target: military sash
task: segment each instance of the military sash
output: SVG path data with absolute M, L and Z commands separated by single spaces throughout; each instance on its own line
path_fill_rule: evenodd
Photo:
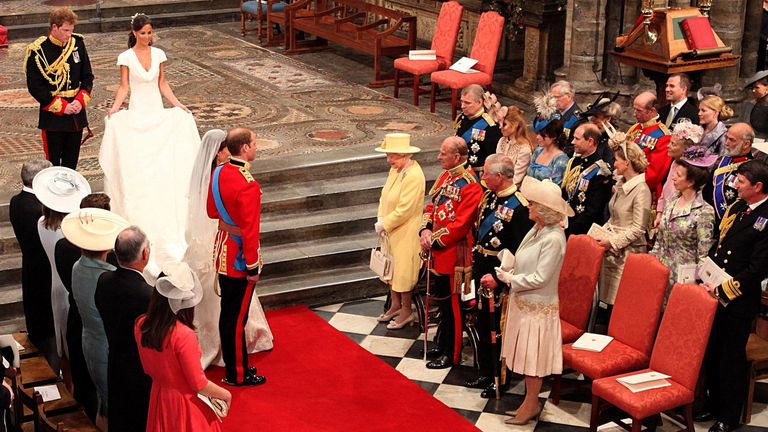
M 725 189 L 728 185 L 726 181 L 733 172 L 735 172 L 740 165 L 748 159 L 734 163 L 733 158 L 728 156 L 724 156 L 718 165 L 714 172 L 713 177 L 714 188 L 713 189 L 713 197 L 714 209 L 719 219 L 722 219 L 729 205 L 728 200 L 734 198 L 733 196 L 729 197 Z
M 226 223 L 233 226 L 237 226 L 226 209 L 221 198 L 219 180 L 220 170 L 227 164 L 222 164 L 215 168 L 212 180 L 212 192 L 215 204 L 221 218 Z M 231 233 L 227 233 L 235 242 L 238 245 L 239 249 L 236 255 L 233 266 L 238 271 L 247 271 L 247 265 L 243 253 L 243 246 L 242 237 Z
M 589 183 L 600 171 L 600 166 L 596 163 L 592 163 L 587 169 L 582 171 L 580 166 L 574 169 L 575 173 L 572 175 L 564 178 L 563 185 L 568 195 L 569 202 L 572 199 L 577 190 L 580 192 L 584 192 L 589 188 Z
M 501 221 L 508 222 L 511 220 L 514 209 L 521 205 L 521 202 L 517 199 L 516 193 L 509 196 L 505 202 L 497 205 L 497 208 L 484 218 L 479 227 L 477 240 L 483 239 L 497 222 L 501 223 Z
M 440 206 L 448 200 L 460 201 L 460 190 L 469 183 L 464 177 L 461 177 L 456 180 L 445 185 L 441 189 L 437 198 L 437 203 L 436 201 L 435 206 Z
M 470 143 L 473 138 L 473 130 L 482 130 L 484 134 L 484 131 L 489 125 L 485 118 L 481 115 L 477 121 L 462 134 L 462 137 L 466 143 Z

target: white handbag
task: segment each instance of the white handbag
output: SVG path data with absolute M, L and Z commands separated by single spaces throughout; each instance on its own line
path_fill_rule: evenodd
M 392 279 L 393 271 L 393 260 L 391 255 L 383 252 L 382 247 L 371 249 L 371 254 L 369 266 L 372 271 L 383 281 L 389 281 Z M 385 243 L 389 251 L 388 237 L 386 233 L 381 237 L 383 246 Z

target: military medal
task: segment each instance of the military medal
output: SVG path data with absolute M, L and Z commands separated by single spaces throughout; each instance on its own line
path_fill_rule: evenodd
M 478 130 L 477 137 L 475 138 L 479 141 L 484 141 L 485 136 L 486 132 L 485 130 Z
M 80 63 L 80 61 L 79 52 L 75 50 L 75 51 L 72 52 L 72 57 L 75 63 Z
M 503 229 L 503 224 L 500 220 L 496 220 L 498 221 L 494 222 L 493 227 L 494 231 L 498 233 L 499 232 Z
M 765 229 L 768 224 L 768 218 L 762 217 L 758 217 L 754 225 L 753 226 L 754 229 L 761 232 Z
M 580 214 L 581 213 L 585 211 L 585 206 L 581 204 L 580 204 L 576 206 L 575 211 L 575 212 Z
M 586 200 L 586 196 L 584 192 L 582 191 L 578 193 L 578 198 L 580 202 L 584 202 Z
M 496 217 L 506 222 L 507 222 L 511 221 L 513 210 L 507 207 L 506 207 L 499 205 L 495 213 Z
M 444 210 L 440 210 L 438 213 L 438 216 L 441 221 L 446 219 L 446 214 Z
M 501 244 L 500 240 L 496 237 L 493 237 L 490 241 L 491 246 L 492 246 L 495 248 L 499 247 Z
M 473 153 L 475 153 L 479 152 L 481 148 L 480 148 L 479 144 L 475 143 L 474 142 L 470 148 L 471 149 Z

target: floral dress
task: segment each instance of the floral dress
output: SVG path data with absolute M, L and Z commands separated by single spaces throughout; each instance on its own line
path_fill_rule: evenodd
M 669 284 L 665 296 L 665 302 L 673 285 L 677 282 L 679 265 L 689 264 L 699 264 L 700 260 L 706 257 L 714 241 L 713 235 L 715 216 L 713 207 L 704 201 L 701 191 L 699 191 L 691 202 L 681 209 L 675 209 L 679 196 L 667 203 L 663 212 L 655 244 L 651 253 L 670 269 Z
M 537 147 L 533 152 L 530 164 L 528 168 L 527 175 L 540 180 L 548 179 L 557 185 L 561 185 L 569 158 L 565 153 L 561 151 L 552 158 L 547 165 L 537 163 L 536 161 L 540 154 L 544 151 L 544 147 Z

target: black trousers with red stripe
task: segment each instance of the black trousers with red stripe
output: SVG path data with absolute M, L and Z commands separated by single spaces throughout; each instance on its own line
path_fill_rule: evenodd
M 248 317 L 253 291 L 253 284 L 249 284 L 246 278 L 235 278 L 219 274 L 218 279 L 221 295 L 221 311 L 219 321 L 219 329 L 223 359 L 225 364 L 226 378 L 230 383 L 243 383 L 248 366 L 248 356 L 246 343 L 245 328 Z
M 440 318 L 436 343 L 438 348 L 456 364 L 460 362 L 462 339 L 462 314 L 460 308 L 458 295 L 452 293 L 451 279 L 449 275 L 437 275 L 433 273 L 430 290 L 432 295 L 435 297 L 440 311 Z
M 75 170 L 78 162 L 82 137 L 83 133 L 82 130 L 74 132 L 66 131 L 52 131 L 42 130 L 42 135 L 44 150 L 47 159 L 55 166 L 64 166 Z

